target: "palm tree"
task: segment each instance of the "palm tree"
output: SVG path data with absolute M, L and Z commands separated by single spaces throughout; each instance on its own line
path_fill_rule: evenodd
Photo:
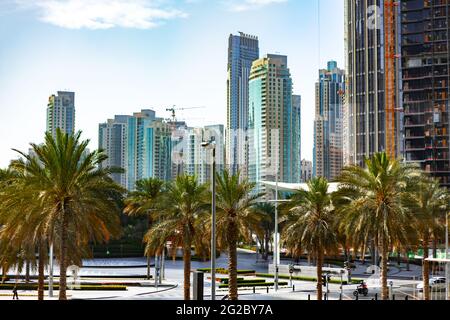
M 49 240 L 59 245 L 58 257 L 60 270 L 59 291 L 59 300 L 66 300 L 66 272 L 68 263 L 80 262 L 81 258 L 85 252 L 89 241 L 107 241 L 120 233 L 119 206 L 116 200 L 124 190 L 109 177 L 115 170 L 108 168 L 103 168 L 99 165 L 108 157 L 101 151 L 87 152 L 88 140 L 80 142 L 81 132 L 71 135 L 63 133 L 58 129 L 54 138 L 51 133 L 46 133 L 44 145 L 31 144 L 34 156 L 18 151 L 24 158 L 12 162 L 11 168 L 20 174 L 26 182 L 27 186 L 33 190 L 37 201 L 41 205 L 40 212 L 40 223 L 47 226 L 49 231 Z
M 253 208 L 253 213 L 259 217 L 259 226 L 260 232 L 257 234 L 259 242 L 260 242 L 263 254 L 263 259 L 267 261 L 269 253 L 269 244 L 273 231 L 274 233 L 275 219 L 275 208 L 273 204 L 267 203 L 257 203 Z
M 136 191 L 130 192 L 125 202 L 125 206 L 124 213 L 132 216 L 147 215 L 147 229 L 149 230 L 153 220 L 152 215 L 159 206 L 164 194 L 164 181 L 156 178 L 148 178 L 136 182 Z M 147 278 L 150 278 L 150 255 L 147 255 Z
M 205 226 L 207 222 L 209 206 L 208 204 L 209 194 L 207 185 L 200 184 L 195 176 L 179 175 L 176 180 L 167 186 L 167 192 L 164 197 L 164 202 L 160 210 L 155 213 L 155 222 L 150 228 L 144 238 L 146 244 L 146 254 L 160 254 L 162 248 L 167 241 L 171 241 L 174 255 L 178 247 L 183 247 L 184 275 L 184 300 L 190 300 L 191 247 L 194 245 L 197 252 L 201 252 L 206 243 Z
M 415 166 L 404 164 L 394 159 L 390 159 L 386 153 L 378 153 L 371 158 L 365 160 L 366 168 L 362 168 L 358 166 L 352 166 L 345 168 L 338 180 L 340 184 L 340 190 L 336 193 L 336 197 L 339 201 L 338 209 L 342 217 L 341 222 L 347 235 L 353 239 L 364 239 L 365 243 L 372 238 L 381 253 L 381 275 L 382 299 L 388 299 L 387 275 L 387 268 L 389 248 L 401 247 L 407 244 L 414 233 L 411 223 L 411 215 L 402 201 L 408 191 L 408 187 L 412 178 L 421 174 Z
M 240 237 L 249 238 L 249 230 L 257 231 L 257 224 L 255 215 L 252 215 L 252 206 L 256 205 L 256 200 L 261 196 L 258 194 L 252 194 L 255 185 L 247 180 L 240 181 L 240 172 L 233 176 L 228 170 L 224 170 L 222 174 L 217 177 L 217 191 L 216 195 L 217 213 L 217 226 L 218 228 L 217 237 L 220 249 L 227 247 L 229 252 L 229 296 L 230 300 L 238 300 L 237 273 L 237 245 Z
M 406 206 L 410 209 L 413 214 L 415 227 L 419 234 L 421 241 L 424 254 L 423 261 L 423 276 L 424 300 L 430 300 L 429 279 L 429 263 L 427 260 L 429 256 L 429 243 L 431 238 L 442 231 L 442 222 L 449 207 L 450 198 L 447 189 L 442 188 L 438 180 L 426 177 L 422 177 L 416 181 L 410 192 L 405 195 L 404 202 Z
M 329 185 L 327 180 L 323 178 L 314 178 L 308 182 L 308 190 L 299 190 L 292 198 L 292 208 L 289 213 L 284 219 L 285 225 L 282 235 L 282 240 L 292 252 L 292 247 L 297 245 L 297 243 L 301 243 L 302 247 L 315 257 L 317 262 L 317 300 L 322 300 L 322 270 L 325 253 L 337 251 L 337 240 L 336 231 L 334 228 L 334 219 L 335 217 L 330 194 L 328 191 Z

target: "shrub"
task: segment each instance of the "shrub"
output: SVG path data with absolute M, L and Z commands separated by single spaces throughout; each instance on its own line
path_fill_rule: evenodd
M 250 282 L 248 283 L 243 283 L 239 284 L 238 282 L 238 288 L 251 287 L 271 287 L 275 285 L 275 283 L 273 282 L 263 282 L 265 283 L 257 282 Z M 227 284 L 221 284 L 220 283 L 219 288 L 227 288 L 230 286 Z M 289 284 L 286 282 L 279 282 L 278 285 L 281 286 L 286 286 Z

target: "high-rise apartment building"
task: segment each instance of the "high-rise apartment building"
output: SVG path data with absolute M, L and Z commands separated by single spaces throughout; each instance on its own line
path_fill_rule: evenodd
M 386 125 L 385 80 L 385 63 L 386 53 L 384 43 L 384 25 L 383 14 L 386 0 L 345 0 L 345 39 L 347 84 L 345 95 L 347 105 L 345 115 L 348 122 L 347 143 L 348 163 L 364 166 L 364 157 L 368 157 L 378 152 L 386 151 Z M 395 139 L 399 139 L 400 121 L 397 115 L 395 133 Z M 397 149 L 402 144 L 397 141 L 396 145 Z M 394 100 L 399 100 L 397 95 Z
M 300 97 L 293 98 L 292 80 L 287 63 L 287 57 L 279 55 L 267 55 L 266 57 L 255 61 L 252 66 L 249 85 L 249 113 L 248 117 L 249 157 L 248 175 L 251 182 L 257 183 L 257 192 L 265 191 L 260 181 L 274 181 L 277 168 L 279 181 L 290 183 L 299 183 L 301 179 L 300 136 Z
M 134 190 L 136 182 L 139 180 L 152 177 L 168 181 L 172 178 L 172 163 L 171 159 L 172 143 L 172 127 L 161 119 L 157 118 L 153 110 L 142 110 L 141 112 L 135 113 L 131 116 L 116 116 L 113 120 L 109 120 L 105 123 L 99 125 L 99 148 L 105 150 L 109 158 L 102 166 L 121 167 L 126 173 L 113 175 L 113 179 L 129 190 Z
M 316 92 L 315 99 L 316 101 L 314 129 L 314 175 L 327 178 L 328 180 L 332 181 L 338 177 L 343 167 L 343 122 L 342 113 L 343 101 L 342 96 L 345 91 L 345 71 L 338 68 L 336 61 L 329 61 L 326 69 L 319 70 L 319 79 L 316 85 Z
M 51 133 L 54 137 L 56 134 L 56 129 L 60 128 L 62 132 L 70 134 L 74 134 L 75 130 L 75 92 L 58 91 L 56 95 L 50 95 L 48 103 L 47 108 L 46 131 Z
M 419 163 L 423 170 L 440 179 L 444 186 L 450 187 L 450 118 L 449 107 L 450 85 L 450 58 L 449 37 L 450 1 L 444 0 L 431 0 L 423 1 L 403 0 L 401 4 L 401 56 L 402 97 L 404 116 L 405 153 L 403 158 L 408 162 Z
M 211 182 L 211 166 L 213 161 L 212 156 L 212 151 L 201 146 L 203 142 L 215 141 L 216 145 L 216 172 L 219 173 L 223 171 L 225 167 L 225 154 L 224 131 L 224 125 L 212 125 L 201 128 L 188 128 L 185 132 L 183 140 L 183 155 L 184 173 L 188 175 L 192 175 L 197 177 L 200 183 L 207 183 Z
M 101 164 L 102 167 L 119 168 L 125 169 L 127 165 L 127 140 L 128 132 L 127 127 L 129 116 L 123 116 L 117 115 L 114 119 L 110 119 L 105 123 L 99 124 L 99 149 L 103 150 L 109 158 Z M 122 173 L 112 173 L 112 180 L 126 188 L 127 186 L 127 176 L 126 171 Z
M 301 181 L 302 183 L 306 183 L 312 179 L 313 177 L 313 163 L 310 161 L 303 159 L 301 162 Z
M 239 35 L 230 35 L 228 49 L 228 67 L 227 90 L 227 125 L 226 150 L 227 164 L 233 172 L 240 170 L 245 177 L 247 174 L 247 162 L 248 146 L 246 143 L 246 133 L 248 122 L 248 114 L 249 90 L 248 85 L 252 63 L 259 58 L 259 43 L 257 37 L 240 32 Z

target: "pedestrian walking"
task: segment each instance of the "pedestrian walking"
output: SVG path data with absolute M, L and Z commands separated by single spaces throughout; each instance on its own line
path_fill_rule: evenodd
M 19 300 L 18 291 L 17 293 L 18 289 L 17 291 L 17 285 L 16 283 L 13 289 L 13 300 Z

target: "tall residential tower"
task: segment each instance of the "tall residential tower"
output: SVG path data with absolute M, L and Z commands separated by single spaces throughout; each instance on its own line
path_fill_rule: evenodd
M 249 89 L 248 85 L 252 63 L 259 58 L 259 43 L 257 37 L 240 32 L 239 35 L 230 35 L 228 49 L 228 60 L 227 99 L 226 158 L 227 164 L 233 172 L 241 170 L 243 175 L 247 175 L 247 161 L 248 147 L 246 141 L 246 133 L 248 122 Z
M 56 135 L 56 129 L 60 128 L 62 132 L 70 134 L 74 134 L 75 130 L 75 93 L 73 92 L 58 91 L 56 95 L 50 95 L 48 103 L 47 108 L 46 131 L 50 133 L 54 136 Z
M 291 76 L 287 63 L 287 57 L 279 55 L 269 55 L 254 62 L 252 66 L 249 87 L 249 114 L 248 119 L 249 141 L 249 181 L 257 183 L 257 192 L 265 191 L 260 181 L 274 181 L 277 170 L 279 181 L 290 183 L 297 183 L 301 182 L 300 133 L 300 97 L 292 94 L 293 89 Z
M 345 72 L 337 67 L 337 63 L 331 60 L 328 64 L 327 69 L 319 71 L 319 80 L 316 84 L 316 104 L 314 130 L 314 176 L 324 177 L 332 181 L 339 175 L 343 165 L 343 126 L 342 111 L 343 101 L 342 97 L 345 90 Z

